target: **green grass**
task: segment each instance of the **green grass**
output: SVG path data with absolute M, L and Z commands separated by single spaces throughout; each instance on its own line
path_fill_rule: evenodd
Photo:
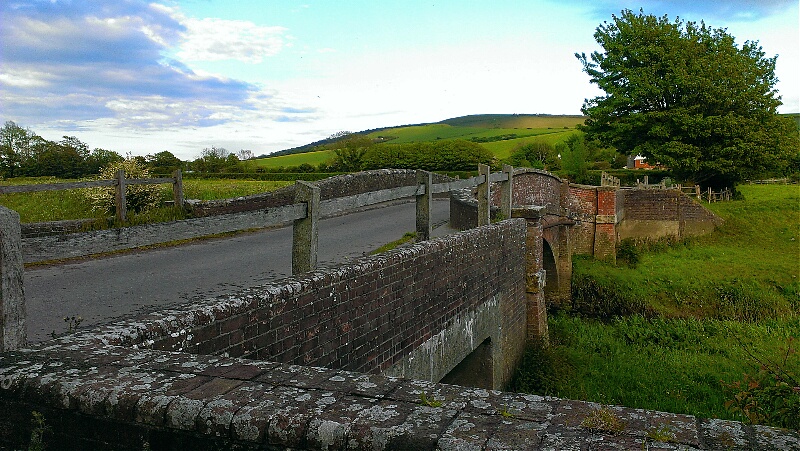
M 184 180 L 184 197 L 190 199 L 211 200 L 232 198 L 273 191 L 283 187 L 293 185 L 295 182 L 287 181 L 272 181 L 240 180 L 220 179 L 218 180 Z M 171 196 L 171 190 L 166 194 Z
M 396 248 L 413 241 L 416 239 L 416 232 L 406 232 L 401 238 L 385 244 L 374 250 L 369 253 L 371 255 L 379 254 Z
M 271 168 L 298 166 L 304 164 L 309 164 L 316 167 L 316 166 L 333 158 L 334 154 L 332 150 L 319 151 L 302 153 L 265 158 L 248 161 L 247 163 L 256 167 Z
M 65 190 L 44 192 L 4 194 L 0 195 L 0 204 L 19 213 L 23 223 L 94 218 L 102 218 L 108 215 L 104 212 L 92 210 L 81 190 Z M 284 186 L 293 184 L 293 182 L 236 180 L 184 180 L 184 198 L 208 200 L 231 198 L 272 191 Z M 132 223 L 155 222 L 173 220 L 182 218 L 171 208 L 166 207 L 138 217 L 134 214 L 131 219 Z M 18 184 L 53 183 L 64 182 L 68 180 L 57 180 L 53 178 L 20 178 L 2 181 L 5 185 Z M 161 191 L 163 200 L 172 200 L 172 190 L 170 185 L 162 185 Z
M 739 187 L 745 200 L 711 204 L 710 208 L 724 219 L 726 224 L 709 236 L 678 242 L 662 241 L 639 246 L 639 263 L 635 268 L 596 261 L 589 258 L 574 258 L 572 303 L 550 318 L 551 348 L 532 347 L 516 381 L 515 389 L 626 406 L 738 420 L 745 419 L 726 410 L 723 403 L 732 397 L 720 381 L 728 383 L 741 380 L 744 373 L 754 373 L 758 366 L 745 350 L 776 362 L 792 337 L 800 338 L 800 188 L 790 185 L 747 185 Z M 600 320 L 596 309 L 609 308 L 644 313 Z M 591 299 L 592 293 L 603 293 L 602 299 Z
M 584 123 L 586 117 L 571 115 L 531 115 L 485 114 L 460 117 L 446 120 L 441 122 L 456 126 L 465 126 L 487 128 L 512 128 L 516 129 L 523 128 L 574 128 L 579 124 Z
M 540 128 L 533 129 L 503 128 L 488 129 L 476 127 L 462 126 L 453 126 L 446 124 L 428 124 L 424 125 L 403 127 L 371 133 L 369 136 L 375 138 L 381 137 L 392 138 L 389 142 L 395 144 L 432 141 L 450 139 L 460 139 L 469 140 L 473 138 L 490 138 L 514 134 L 521 138 L 563 132 L 563 129 Z
M 561 354 L 551 369 L 561 374 L 550 382 L 545 393 L 561 397 L 707 417 L 742 420 L 727 412 L 724 406 L 728 396 L 722 388 L 720 381 L 730 382 L 741 379 L 743 372 L 749 370 L 751 363 L 735 337 L 742 337 L 752 347 L 774 359 L 778 357 L 781 343 L 786 343 L 787 337 L 800 335 L 800 320 L 771 320 L 756 324 L 745 324 L 733 321 L 657 318 L 650 320 L 637 316 L 616 319 L 608 324 L 560 314 L 550 318 L 549 324 L 553 351 Z

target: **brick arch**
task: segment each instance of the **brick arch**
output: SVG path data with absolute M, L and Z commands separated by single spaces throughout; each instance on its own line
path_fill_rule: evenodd
M 542 243 L 542 266 L 545 271 L 545 284 L 544 291 L 546 300 L 550 299 L 553 295 L 557 293 L 559 280 L 558 273 L 558 267 L 556 261 L 556 257 L 553 248 L 547 240 L 543 238 Z

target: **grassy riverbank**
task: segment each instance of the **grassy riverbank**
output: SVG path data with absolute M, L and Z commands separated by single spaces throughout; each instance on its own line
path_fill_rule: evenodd
M 756 376 L 762 363 L 774 363 L 797 377 L 800 372 L 800 358 L 788 348 L 795 347 L 800 334 L 800 192 L 797 186 L 742 185 L 743 200 L 713 204 L 709 207 L 726 220 L 724 225 L 711 236 L 678 242 L 660 242 L 627 247 L 628 261 L 612 265 L 585 258 L 574 259 L 573 302 L 549 317 L 551 347 L 547 348 L 532 346 L 515 382 L 515 389 L 577 399 L 711 417 L 746 420 L 746 413 L 725 407 L 725 402 L 744 389 L 729 386 L 743 379 L 745 373 Z M 788 409 L 800 409 L 800 392 L 785 398 Z

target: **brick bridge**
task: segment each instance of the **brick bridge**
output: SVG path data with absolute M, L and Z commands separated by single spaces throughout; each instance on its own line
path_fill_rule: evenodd
M 571 290 L 572 256 L 578 254 L 591 255 L 595 258 L 614 261 L 616 252 L 616 243 L 627 238 L 657 238 L 665 236 L 682 237 L 710 233 L 722 220 L 677 190 L 657 189 L 622 189 L 618 186 L 593 186 L 573 184 L 548 172 L 534 169 L 519 168 L 514 171 L 513 192 L 511 202 L 514 207 L 513 216 L 527 217 L 530 228 L 541 228 L 541 242 L 531 249 L 541 248 L 541 267 L 545 274 L 544 290 L 547 303 L 560 303 L 569 299 Z M 451 196 L 451 225 L 462 230 L 477 226 L 477 200 L 475 190 L 463 190 Z M 500 189 L 492 189 L 491 204 L 495 214 L 500 213 L 503 201 Z
M 34 411 L 42 413 L 47 449 L 509 449 L 791 449 L 800 447 L 800 436 L 794 433 L 732 422 L 496 391 L 507 383 L 530 335 L 543 333 L 543 267 L 555 266 L 557 293 L 562 293 L 563 260 L 581 248 L 610 257 L 622 223 L 618 202 L 607 216 L 605 199 L 625 197 L 613 189 L 571 186 L 545 173 L 522 171 L 515 176 L 515 218 L 365 258 L 350 264 L 307 272 L 282 281 L 81 332 L 0 354 L 0 447 L 16 449 L 26 446 L 37 425 L 30 423 Z M 621 420 L 623 427 L 611 431 L 584 421 L 602 409 Z M 10 226 L 3 224 L 3 260 L 23 260 L 8 238 Z M 558 188 L 544 198 L 537 183 Z M 640 223 L 665 230 L 670 226 Z M 545 258 L 545 242 L 553 256 Z

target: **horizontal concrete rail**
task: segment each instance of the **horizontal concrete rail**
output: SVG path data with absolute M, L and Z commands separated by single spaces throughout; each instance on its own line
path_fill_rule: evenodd
M 248 212 L 191 219 L 171 222 L 143 225 L 121 228 L 68 234 L 26 238 L 22 240 L 23 257 L 25 263 L 74 258 L 95 254 L 147 246 L 165 242 L 185 240 L 199 237 L 250 229 L 267 227 L 285 224 L 306 217 L 306 204 L 293 204 L 286 206 Z

